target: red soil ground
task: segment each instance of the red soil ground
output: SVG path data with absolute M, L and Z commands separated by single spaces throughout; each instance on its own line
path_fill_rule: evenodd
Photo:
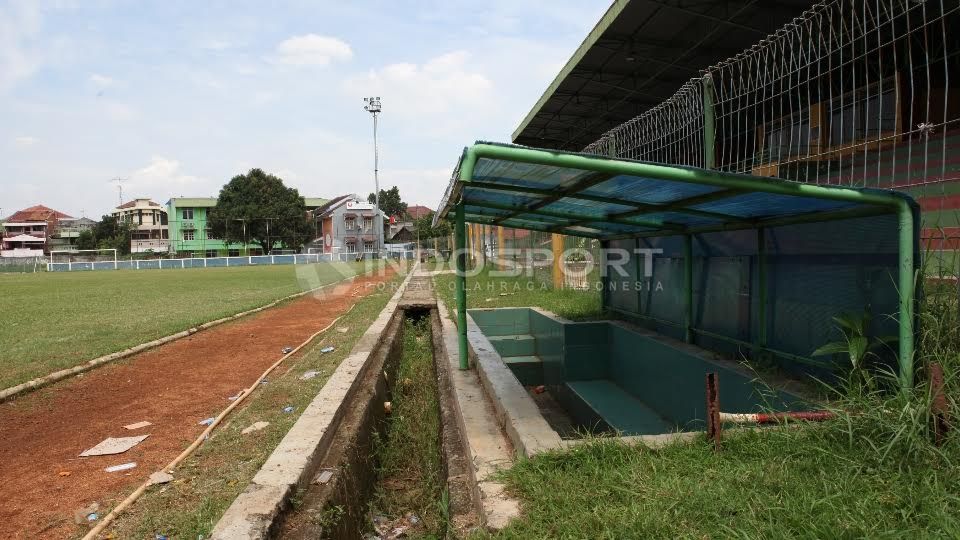
M 281 350 L 285 345 L 296 346 L 348 309 L 358 298 L 375 290 L 375 285 L 390 278 L 386 276 L 366 276 L 325 290 L 322 298 L 309 295 L 257 314 L 201 332 L 141 354 L 120 363 L 111 364 L 0 405 L 0 538 L 65 538 L 77 533 L 74 512 L 94 501 L 101 502 L 101 516 L 106 514 L 120 492 L 120 499 L 184 450 L 205 428 L 197 423 L 229 405 L 227 398 L 250 384 L 268 367 L 282 356 Z M 77 454 L 106 438 L 147 434 L 151 436 L 127 453 L 81 459 Z M 133 461 L 138 466 L 130 471 L 106 473 L 104 467 Z M 130 432 L 121 426 L 145 420 L 154 425 Z

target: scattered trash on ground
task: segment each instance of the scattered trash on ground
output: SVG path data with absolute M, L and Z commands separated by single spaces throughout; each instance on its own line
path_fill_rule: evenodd
M 110 455 L 122 453 L 137 445 L 144 440 L 149 437 L 149 433 L 144 435 L 128 437 L 114 438 L 107 438 L 95 446 L 81 453 L 80 457 L 98 456 L 105 455 Z
M 262 421 L 258 421 L 245 428 L 240 432 L 243 434 L 248 434 L 252 432 L 258 431 L 268 426 L 270 422 Z
M 385 414 L 389 415 L 392 411 L 392 402 L 388 401 L 385 401 L 383 405 Z
M 545 386 L 543 385 L 538 385 L 540 386 L 536 386 L 533 390 L 534 393 L 538 394 L 542 394 L 545 390 Z
M 402 382 L 402 383 L 404 386 L 408 386 L 412 384 L 412 379 L 408 378 L 410 377 L 405 377 Z
M 314 477 L 313 483 L 319 485 L 328 483 L 332 477 L 334 473 L 334 469 L 323 469 Z
M 72 473 L 69 471 L 60 471 L 58 474 L 59 477 L 69 477 Z
M 152 425 L 152 423 L 148 421 L 142 421 L 122 426 L 128 430 L 134 430 L 138 429 Z
M 349 327 L 339 327 L 335 330 L 340 333 L 345 333 L 349 331 Z
M 74 516 L 76 524 L 81 524 L 98 519 L 97 513 L 99 509 L 99 503 L 94 502 L 86 506 L 77 509 Z
M 155 540 L 169 540 L 168 536 L 160 534 L 156 534 L 155 536 Z
M 293 406 L 287 406 L 282 409 L 284 411 L 282 412 L 288 413 L 293 412 L 294 408 Z
M 326 354 L 324 353 L 328 353 L 333 351 L 336 349 L 332 346 L 328 346 L 321 349 L 320 352 Z
M 209 418 L 202 420 L 197 424 L 202 425 L 210 426 L 215 420 L 215 417 L 209 417 Z
M 406 515 L 397 519 L 392 521 L 384 516 L 377 515 L 372 518 L 373 526 L 376 533 L 372 538 L 378 538 L 382 540 L 394 540 L 407 537 L 407 533 L 410 529 L 415 527 L 420 522 L 420 518 L 412 513 L 407 513 Z
M 286 347 L 283 347 L 282 351 L 284 354 L 288 354 L 292 352 L 293 351 L 293 347 L 289 346 L 284 346 Z
M 314 370 L 312 370 L 304 373 L 300 376 L 300 380 L 307 380 L 311 379 L 315 377 L 319 374 L 319 372 Z
M 517 294 L 512 292 L 508 293 L 504 292 L 503 293 L 499 293 L 499 296 L 508 296 L 510 295 Z
M 173 476 L 166 472 L 162 471 L 158 471 L 151 474 L 149 478 L 151 484 L 164 484 L 173 481 Z
M 230 401 L 236 401 L 234 400 L 240 399 L 239 398 L 241 394 L 239 392 L 237 395 L 231 396 L 227 398 Z
M 132 469 L 138 465 L 134 462 L 130 462 L 107 467 L 103 470 L 106 472 L 117 472 Z
M 493 300 L 493 298 L 485 298 L 484 302 L 492 302 Z
M 260 384 L 263 385 L 269 384 L 269 380 L 268 379 L 264 379 L 260 381 Z
M 418 516 L 415 514 L 411 513 L 406 516 L 409 522 L 413 525 L 414 525 L 418 524 L 420 520 Z

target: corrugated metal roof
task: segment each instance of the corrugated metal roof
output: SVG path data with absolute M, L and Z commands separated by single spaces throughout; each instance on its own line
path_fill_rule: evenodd
M 603 239 L 695 233 L 722 230 L 755 228 L 809 218 L 826 220 L 894 212 L 899 198 L 917 208 L 910 196 L 895 191 L 818 186 L 786 181 L 689 167 L 672 166 L 586 154 L 527 148 L 520 146 L 480 142 L 463 152 L 434 223 L 463 202 L 466 221 Z

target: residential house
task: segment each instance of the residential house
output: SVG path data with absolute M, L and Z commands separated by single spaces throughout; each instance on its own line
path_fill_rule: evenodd
M 84 231 L 92 230 L 97 222 L 89 218 L 83 217 L 78 218 L 62 218 L 59 220 L 58 227 L 55 232 L 49 239 L 49 247 L 51 251 L 75 251 L 77 248 L 76 244 L 80 234 Z
M 7 257 L 29 257 L 47 255 L 51 249 L 50 238 L 56 234 L 60 220 L 74 219 L 66 214 L 41 205 L 36 205 L 14 213 L 3 224 L 2 244 L 0 244 L 0 256 Z
M 110 214 L 120 222 L 132 225 L 130 246 L 130 253 L 167 253 L 170 247 L 167 211 L 165 207 L 147 198 L 136 198 L 115 208 Z
M 213 197 L 176 197 L 169 200 L 166 205 L 170 247 L 170 252 L 183 257 L 205 257 L 255 255 L 263 254 L 261 245 L 250 242 L 228 243 L 213 234 L 208 221 L 209 212 L 216 205 L 217 199 Z M 303 197 L 308 214 L 327 203 L 327 199 L 312 197 Z M 226 226 L 238 231 L 245 231 L 247 224 L 242 218 L 228 221 Z M 277 243 L 274 247 L 279 248 L 281 244 Z
M 312 214 L 315 222 L 319 222 L 319 236 L 314 240 L 313 247 L 321 249 L 325 253 L 356 253 L 377 251 L 378 242 L 381 247 L 389 227 L 386 214 L 380 211 L 378 219 L 373 205 L 355 194 L 350 194 L 334 198 L 324 205 L 315 209 Z
M 420 205 L 414 205 L 412 206 L 408 206 L 406 213 L 410 220 L 416 220 L 431 214 L 435 212 L 428 207 Z

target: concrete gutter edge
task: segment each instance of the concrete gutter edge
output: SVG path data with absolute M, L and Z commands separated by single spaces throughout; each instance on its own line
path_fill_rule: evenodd
M 563 444 L 560 436 L 546 421 L 536 404 L 510 370 L 474 321 L 468 311 L 467 316 L 467 335 L 470 352 L 480 379 L 495 408 L 499 420 L 517 451 L 528 457 L 543 451 L 562 448 Z
M 470 472 L 475 500 L 479 506 L 482 522 L 488 529 L 499 530 L 520 514 L 519 501 L 507 495 L 503 484 L 492 477 L 501 468 L 512 466 L 514 454 L 511 443 L 501 428 L 501 422 L 475 370 L 459 370 L 458 345 L 458 333 L 455 325 L 448 315 L 446 307 L 441 299 L 437 299 L 437 309 L 441 322 L 446 360 L 449 366 L 454 396 L 456 416 L 464 440 L 465 450 L 473 463 Z
M 345 412 L 344 404 L 356 385 L 364 367 L 381 344 L 379 336 L 390 323 L 402 295 L 414 273 L 412 269 L 376 319 L 360 338 L 347 357 L 340 364 L 320 391 L 307 407 L 248 485 L 233 502 L 217 523 L 211 534 L 211 539 L 258 539 L 267 537 L 274 520 L 282 511 L 295 488 L 303 482 L 308 466 L 314 457 L 326 451 Z

